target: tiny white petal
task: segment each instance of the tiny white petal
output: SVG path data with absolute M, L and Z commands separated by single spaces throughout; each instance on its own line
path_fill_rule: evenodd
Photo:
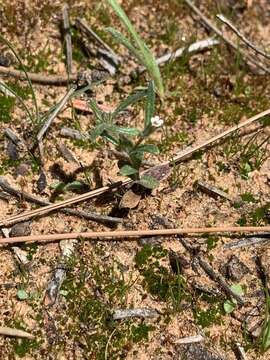
M 162 119 L 161 120 L 159 116 L 155 116 L 151 118 L 151 125 L 155 127 L 161 127 L 163 124 L 164 123 Z

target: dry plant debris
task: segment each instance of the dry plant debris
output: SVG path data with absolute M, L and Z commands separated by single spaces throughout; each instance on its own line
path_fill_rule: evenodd
M 180 359 L 233 359 L 265 360 L 269 359 L 270 335 L 269 265 L 270 203 L 269 197 L 270 177 L 269 43 L 268 2 L 245 1 L 207 1 L 121 2 L 125 14 L 120 11 L 115 0 L 100 2 L 57 2 L 48 0 L 29 3 L 19 0 L 1 4 L 0 109 L 0 208 L 1 244 L 0 349 L 1 359 Z M 59 244 L 43 240 L 63 239 Z M 158 72 L 153 59 L 161 66 Z M 86 233 L 93 239 L 82 239 Z M 243 230 L 253 230 L 244 236 Z M 195 235 L 186 237 L 193 230 Z

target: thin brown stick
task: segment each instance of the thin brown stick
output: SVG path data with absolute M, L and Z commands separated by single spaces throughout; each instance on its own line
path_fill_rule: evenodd
M 265 72 L 269 74 L 270 70 L 264 66 L 261 62 L 257 61 L 250 56 L 239 49 L 239 47 L 223 34 L 222 31 L 217 28 L 190 0 L 184 0 L 185 3 L 191 8 L 194 13 L 196 13 L 199 18 L 203 21 L 205 25 L 213 31 L 220 37 L 224 40 L 225 44 L 226 43 L 236 51 L 242 55 L 244 61 L 250 66 L 250 65 L 259 68 Z
M 215 16 L 230 28 L 246 45 L 257 53 L 268 59 L 270 59 L 270 54 L 268 54 L 256 46 L 241 33 L 223 14 L 219 14 Z
M 46 85 L 56 85 L 60 86 L 70 84 L 68 83 L 76 82 L 78 78 L 77 75 L 64 76 L 52 75 L 48 75 L 35 73 L 27 72 L 28 76 L 30 80 L 34 83 L 36 83 Z M 20 80 L 27 80 L 25 73 L 22 71 L 17 70 L 0 66 L 0 74 L 16 78 Z
M 199 150 L 201 150 L 226 137 L 239 130 L 244 127 L 245 127 L 262 118 L 270 114 L 270 108 L 240 123 L 209 139 L 204 142 L 194 146 L 194 147 L 186 149 L 182 151 L 173 158 L 172 162 L 177 163 L 187 156 L 189 156 L 193 154 Z
M 63 7 L 62 11 L 63 23 L 64 36 L 66 47 L 66 54 L 67 66 L 67 70 L 68 74 L 71 74 L 72 72 L 72 46 L 70 30 L 70 25 L 68 11 L 68 6 L 66 3 Z
M 112 184 L 111 186 L 105 186 L 67 200 L 38 209 L 22 213 L 23 214 L 16 215 L 0 221 L 0 226 L 6 226 L 10 223 L 14 221 L 22 221 L 26 219 L 32 218 L 34 216 L 44 214 L 67 206 L 73 204 L 98 196 L 119 186 L 124 186 L 133 182 L 131 179 L 126 179 L 124 181 Z M 265 116 L 270 114 L 270 109 L 262 112 L 227 130 L 226 130 L 218 135 L 213 137 L 206 141 L 193 147 L 185 149 L 175 156 L 171 161 L 166 161 L 158 166 L 167 164 L 172 165 L 176 164 L 185 159 L 189 156 L 200 150 L 205 148 L 226 137 L 236 131 L 260 119 Z
M 121 223 L 122 219 L 117 217 L 113 217 L 85 211 L 69 208 L 61 208 L 60 211 L 67 214 L 76 216 L 100 223 L 106 224 L 107 223 Z M 0 176 L 0 187 L 6 192 L 10 194 L 26 201 L 31 202 L 35 204 L 43 206 L 47 206 L 51 204 L 50 202 L 41 199 L 22 191 L 20 191 L 10 186 L 4 178 Z M 20 221 L 15 219 L 15 220 L 8 222 L 7 225 L 11 225 Z
M 222 227 L 218 227 L 184 228 L 168 229 L 148 230 L 136 230 L 126 231 L 122 230 L 116 231 L 92 232 L 85 232 L 65 233 L 42 235 L 35 235 L 16 237 L 7 238 L 3 238 L 0 240 L 0 244 L 4 244 L 32 242 L 51 242 L 60 240 L 71 239 L 94 239 L 98 240 L 105 239 L 112 239 L 125 238 L 123 239 L 132 238 L 139 238 L 145 236 L 168 236 L 190 234 L 222 233 L 266 232 L 270 232 L 270 226 L 247 226 L 243 227 L 237 226 L 230 226 L 226 227 L 220 226 Z
M 99 43 L 103 46 L 103 48 L 107 50 L 111 56 L 112 59 L 115 64 L 118 65 L 121 61 L 120 57 L 115 53 L 111 47 L 100 38 L 94 30 L 90 28 L 90 26 L 85 22 L 87 21 L 77 18 L 75 22 L 75 25 L 83 32 L 92 37 Z

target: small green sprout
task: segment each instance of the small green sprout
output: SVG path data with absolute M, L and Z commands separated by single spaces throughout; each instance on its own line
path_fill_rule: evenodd
M 154 116 L 155 108 L 155 94 L 153 81 L 150 82 L 147 90 L 141 91 L 131 95 L 118 105 L 118 107 L 112 112 L 105 112 L 99 108 L 95 100 L 89 100 L 89 104 L 96 118 L 96 126 L 91 130 L 90 135 L 91 140 L 94 141 L 100 136 L 114 145 L 118 151 L 125 153 L 127 155 L 128 159 L 120 169 L 120 173 L 125 176 L 129 176 L 135 181 L 145 187 L 152 189 L 158 185 L 158 181 L 153 177 L 145 175 L 140 177 L 139 172 L 145 153 L 158 154 L 160 149 L 155 145 L 145 143 L 148 137 L 159 128 L 163 125 L 163 120 L 156 116 Z M 144 128 L 142 131 L 133 127 L 124 127 L 116 125 L 114 121 L 121 111 L 125 109 L 130 105 L 135 103 L 142 99 L 146 97 L 145 106 Z M 132 140 L 132 138 L 136 138 L 136 140 Z
M 226 314 L 230 314 L 231 313 L 236 309 L 237 305 L 237 303 L 235 299 L 233 298 L 229 299 L 228 299 L 224 302 L 223 307 Z M 241 285 L 239 284 L 235 284 L 230 287 L 232 291 L 236 294 L 240 296 L 244 295 L 244 291 Z
M 113 28 L 110 27 L 107 29 L 115 39 L 119 43 L 125 46 L 136 59 L 142 65 L 146 68 L 151 77 L 154 81 L 156 89 L 161 99 L 164 97 L 164 88 L 159 68 L 155 58 L 150 50 L 142 39 L 136 31 L 125 12 L 116 0 L 107 0 L 108 3 L 113 9 L 127 30 L 132 40 L 133 41 L 129 41 L 124 35 Z

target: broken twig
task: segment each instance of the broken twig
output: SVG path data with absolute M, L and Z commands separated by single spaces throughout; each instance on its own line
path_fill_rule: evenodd
M 46 133 L 52 122 L 57 116 L 61 111 L 69 99 L 75 91 L 77 89 L 74 87 L 72 87 L 66 94 L 62 99 L 57 105 L 54 110 L 49 116 L 47 120 L 45 122 L 40 130 L 37 135 L 37 141 L 40 142 L 44 135 Z
M 192 10 L 203 22 L 206 26 L 216 33 L 219 37 L 223 39 L 226 44 L 227 44 L 236 51 L 241 54 L 243 58 L 248 65 L 254 66 L 261 69 L 262 70 L 267 73 L 270 73 L 270 70 L 264 66 L 265 65 L 257 61 L 250 56 L 239 49 L 239 47 L 223 34 L 222 31 L 217 28 L 193 3 L 189 0 L 184 0 L 184 1 Z
M 227 283 L 223 276 L 219 273 L 214 271 L 214 269 L 204 260 L 200 254 L 196 254 L 196 253 L 193 247 L 188 244 L 185 240 L 179 237 L 178 238 L 180 242 L 186 250 L 188 250 L 191 255 L 194 255 L 198 262 L 200 266 L 209 277 L 214 281 L 218 283 L 221 289 L 228 295 L 232 297 L 241 305 L 245 304 L 245 300 L 238 294 L 233 291 Z
M 104 215 L 98 215 L 100 214 L 86 212 L 82 210 L 78 210 L 69 208 L 64 208 L 59 211 L 72 215 L 84 218 L 90 220 L 106 224 L 107 223 L 121 223 L 123 219 Z M 47 206 L 51 204 L 50 202 L 42 200 L 34 196 L 18 190 L 10 186 L 4 177 L 0 176 L 0 187 L 6 192 L 21 199 L 43 206 Z M 14 219 L 9 222 L 5 224 L 6 225 L 10 225 L 20 221 L 16 220 L 18 219 Z M 0 221 L 0 226 L 3 226 L 4 224 Z
M 64 36 L 66 47 L 67 68 L 68 75 L 72 73 L 72 46 L 70 30 L 70 25 L 68 11 L 68 6 L 69 5 L 65 4 L 62 9 L 63 23 Z
M 119 309 L 114 311 L 113 316 L 113 320 L 120 320 L 128 318 L 136 317 L 143 318 L 155 318 L 159 316 L 159 314 L 156 310 L 152 309 L 144 308 L 138 308 L 136 309 Z
M 181 345 L 195 343 L 201 342 L 205 340 L 203 336 L 199 334 L 200 335 L 191 336 L 175 340 L 174 343 L 175 344 Z
M 51 75 L 27 72 L 28 78 L 34 83 L 38 83 L 44 85 L 56 85 L 60 86 L 75 82 L 78 80 L 78 76 L 76 75 L 65 76 Z M 10 76 L 18 79 L 26 81 L 27 79 L 25 73 L 22 71 L 4 67 L 0 65 L 0 74 L 2 74 L 6 76 Z
M 75 25 L 83 32 L 89 36 L 90 36 L 96 40 L 99 43 L 108 51 L 111 56 L 112 59 L 115 64 L 115 65 L 119 65 L 121 59 L 120 58 L 107 43 L 106 43 L 97 35 L 95 31 L 91 29 L 89 25 L 85 21 L 78 18 L 77 18 L 75 22 Z
M 204 192 L 213 196 L 217 197 L 217 196 L 225 199 L 231 201 L 229 202 L 234 202 L 234 199 L 225 192 L 220 189 L 219 189 L 212 185 L 210 185 L 204 182 L 199 180 L 197 183 L 198 188 Z
M 184 47 L 180 48 L 174 52 L 171 52 L 160 57 L 156 60 L 158 65 L 162 65 L 171 60 L 174 60 L 182 56 L 186 53 L 191 54 L 207 50 L 211 48 L 216 45 L 220 44 L 220 40 L 213 38 L 208 38 L 203 40 L 199 41 L 193 43 L 187 47 Z
M 263 234 L 263 236 L 261 237 L 252 237 L 244 239 L 241 239 L 235 242 L 229 243 L 224 245 L 224 248 L 227 249 L 239 248 L 248 246 L 252 246 L 261 245 L 266 243 L 270 241 L 270 233 L 269 235 L 268 233 L 269 237 L 266 237 L 267 234 Z
M 64 240 L 60 242 L 61 255 L 60 262 L 55 270 L 51 279 L 48 284 L 45 296 L 44 301 L 45 306 L 51 306 L 55 304 L 57 300 L 62 284 L 66 277 L 66 266 L 65 264 L 68 260 L 73 255 L 77 241 L 73 239 L 69 239 L 71 240 Z
M 246 45 L 257 53 L 263 56 L 268 59 L 270 59 L 270 54 L 268 54 L 262 50 L 257 47 L 250 41 L 233 25 L 224 15 L 220 14 L 219 14 L 215 16 L 230 28 Z

